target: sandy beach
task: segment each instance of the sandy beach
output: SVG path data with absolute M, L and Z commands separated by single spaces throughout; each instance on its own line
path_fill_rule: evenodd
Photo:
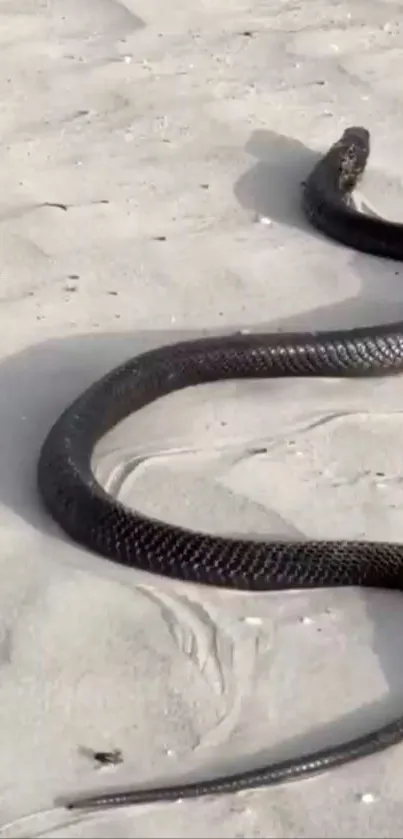
M 239 771 L 358 735 L 403 712 L 402 594 L 351 589 L 254 595 L 199 587 L 120 568 L 69 542 L 45 513 L 37 494 L 35 471 L 40 446 L 52 422 L 83 388 L 122 360 L 142 350 L 181 339 L 238 330 L 306 330 L 403 320 L 403 265 L 352 251 L 318 235 L 307 223 L 300 206 L 300 184 L 318 158 L 349 124 L 365 125 L 371 132 L 372 152 L 359 197 L 379 214 L 403 222 L 403 4 L 397 0 L 354 1 L 188 0 L 2 0 L 0 11 L 0 506 L 0 839 L 19 837 L 219 837 L 223 839 L 399 836 L 403 829 L 403 745 L 306 781 L 234 795 L 71 815 L 59 804 L 62 796 L 130 785 L 138 787 Z M 97 447 L 96 475 L 121 501 L 164 520 L 220 534 L 403 541 L 403 378 L 374 381 L 300 380 L 225 382 L 184 391 L 155 403 L 108 434 Z M 119 750 L 122 762 L 102 767 L 93 754 Z

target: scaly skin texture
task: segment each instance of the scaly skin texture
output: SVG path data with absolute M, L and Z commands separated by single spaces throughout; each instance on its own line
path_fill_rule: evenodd
M 235 540 L 194 532 L 149 518 L 122 505 L 103 490 L 92 473 L 91 458 L 95 443 L 120 420 L 160 397 L 184 387 L 225 379 L 291 377 L 361 377 L 399 373 L 403 368 L 403 322 L 384 326 L 299 334 L 239 334 L 186 342 L 153 350 L 126 362 L 92 385 L 59 417 L 42 446 L 38 466 L 38 487 L 48 511 L 70 537 L 110 561 L 183 580 L 250 591 L 354 585 L 403 589 L 403 545 L 345 541 L 263 542 Z M 403 227 L 359 214 L 351 205 L 351 193 L 364 170 L 369 152 L 369 135 L 365 128 L 352 127 L 335 143 L 310 174 L 303 188 L 303 205 L 310 221 L 325 233 L 353 247 L 393 258 L 403 258 Z M 68 808 L 105 807 L 223 793 L 276 784 L 316 773 L 376 752 L 403 740 L 403 717 L 382 728 L 347 743 L 259 769 L 213 780 L 148 790 L 128 790 L 67 800 Z

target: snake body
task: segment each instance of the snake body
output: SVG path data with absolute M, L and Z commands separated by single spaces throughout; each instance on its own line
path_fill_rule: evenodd
M 91 467 L 92 450 L 99 439 L 120 420 L 158 398 L 182 388 L 219 380 L 240 378 L 376 376 L 403 371 L 403 322 L 379 326 L 322 332 L 279 334 L 238 334 L 183 342 L 149 351 L 122 364 L 89 387 L 55 422 L 41 448 L 37 474 L 39 491 L 50 514 L 71 539 L 114 562 L 182 580 L 251 591 L 311 588 L 325 586 L 364 586 L 403 589 L 403 546 L 389 543 L 336 541 L 262 542 L 225 538 L 188 530 L 153 519 L 126 507 L 109 495 L 96 480 Z M 303 185 L 303 206 L 312 225 L 341 242 L 358 249 L 391 258 L 403 258 L 403 226 L 360 214 L 353 206 L 352 193 L 365 168 L 369 153 L 369 133 L 363 128 L 351 126 L 320 160 Z M 368 755 L 403 740 L 403 717 L 359 738 L 302 757 L 224 777 L 147 790 L 130 790 L 72 798 L 65 805 L 71 808 L 113 806 L 232 792 L 298 779 Z

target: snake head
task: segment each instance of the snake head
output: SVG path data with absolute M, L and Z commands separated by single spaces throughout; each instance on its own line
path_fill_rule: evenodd
M 368 130 L 363 127 L 357 126 L 353 126 L 346 129 L 337 145 L 338 146 L 340 166 L 340 186 L 344 192 L 350 192 L 355 188 L 365 169 L 370 150 L 370 135 Z

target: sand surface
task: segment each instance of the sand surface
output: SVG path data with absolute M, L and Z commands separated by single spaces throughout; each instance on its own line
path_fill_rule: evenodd
M 366 124 L 374 138 L 369 170 L 361 189 L 364 199 L 377 213 L 403 220 L 403 3 L 396 0 L 309 1 L 237 0 L 2 0 L 0 11 L 0 504 L 0 837 L 389 837 L 403 830 L 403 747 L 287 787 L 165 805 L 135 807 L 73 817 L 54 802 L 70 793 L 199 777 L 251 767 L 358 734 L 398 713 L 403 705 L 402 635 L 403 613 L 400 594 L 351 590 L 253 596 L 203 589 L 117 568 L 69 543 L 44 514 L 35 491 L 35 466 L 40 445 L 53 419 L 86 384 L 130 354 L 180 338 L 236 329 L 309 329 L 403 319 L 403 268 L 335 245 L 309 230 L 299 207 L 300 182 L 318 157 L 348 124 Z M 169 520 L 220 533 L 403 540 L 403 382 L 397 379 L 371 382 L 295 381 L 226 383 L 178 394 L 150 407 L 105 438 L 96 453 L 97 474 L 123 501 Z M 90 751 L 121 749 L 123 764 L 99 770 Z

